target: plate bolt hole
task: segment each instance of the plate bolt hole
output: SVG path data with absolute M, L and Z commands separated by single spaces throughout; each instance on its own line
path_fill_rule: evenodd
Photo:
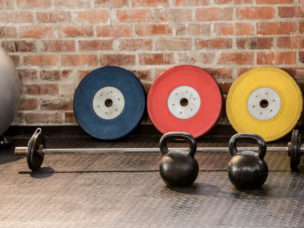
M 105 103 L 105 106 L 109 108 L 110 107 L 113 105 L 113 101 L 110 99 L 106 99 L 104 105 Z
M 265 108 L 268 107 L 268 101 L 264 99 L 260 101 L 260 106 L 261 108 Z
M 188 105 L 188 100 L 186 98 L 182 98 L 180 101 L 180 105 L 184 107 Z

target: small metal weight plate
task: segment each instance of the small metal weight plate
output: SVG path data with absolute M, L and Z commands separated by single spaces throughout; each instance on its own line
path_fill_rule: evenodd
M 183 65 L 179 66 L 173 67 L 163 73 L 155 80 L 150 89 L 147 103 L 149 116 L 155 126 L 160 132 L 165 133 L 173 131 L 182 131 L 187 132 L 196 137 L 198 137 L 204 134 L 213 126 L 214 126 L 220 114 L 222 106 L 222 97 L 218 85 L 212 76 L 202 69 L 198 67 L 187 65 Z
M 38 128 L 30 139 L 28 143 L 27 160 L 28 166 L 30 170 L 36 171 L 40 169 L 42 162 L 43 164 L 44 155 L 42 152 L 43 149 L 45 144 L 44 137 L 41 128 Z
M 243 73 L 232 85 L 227 96 L 226 109 L 229 120 L 233 127 L 238 132 L 245 132 L 257 134 L 263 137 L 267 141 L 272 141 L 280 138 L 292 130 L 299 120 L 302 110 L 303 100 L 301 90 L 293 78 L 287 73 L 280 69 L 272 67 L 258 67 Z
M 296 129 L 292 131 L 292 136 L 290 144 L 288 145 L 289 147 L 289 154 L 288 154 L 290 158 L 290 166 L 291 170 L 296 171 L 298 170 L 298 165 L 300 164 L 301 158 L 301 153 L 300 149 L 301 145 L 301 135 L 299 130 Z

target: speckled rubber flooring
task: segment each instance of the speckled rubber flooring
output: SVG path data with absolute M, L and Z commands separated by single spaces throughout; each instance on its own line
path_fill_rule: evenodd
M 33 173 L 29 171 L 25 157 L 16 157 L 11 150 L 0 150 L 0 227 L 147 227 L 304 227 L 304 173 L 292 173 L 289 168 L 289 159 L 286 153 L 267 152 L 266 159 L 270 171 L 268 178 L 263 188 L 253 191 L 240 191 L 235 189 L 229 181 L 226 169 L 230 156 L 226 153 L 197 153 L 196 157 L 200 166 L 200 173 L 194 185 L 190 188 L 181 188 L 171 189 L 167 188 L 161 179 L 158 171 L 158 167 L 161 157 L 160 153 L 95 154 L 71 155 L 46 155 L 41 171 Z M 139 143 L 138 147 L 154 145 Z M 54 141 L 51 146 L 56 146 L 56 141 Z

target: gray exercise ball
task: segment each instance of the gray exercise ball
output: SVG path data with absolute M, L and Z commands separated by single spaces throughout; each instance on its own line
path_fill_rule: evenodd
M 19 105 L 20 95 L 20 81 L 15 67 L 12 61 L 4 49 L 0 47 L 0 137 L 7 130 L 13 121 L 17 113 Z

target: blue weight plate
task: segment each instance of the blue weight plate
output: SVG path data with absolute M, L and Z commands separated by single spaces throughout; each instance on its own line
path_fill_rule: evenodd
M 107 66 L 95 70 L 89 73 L 80 83 L 75 93 L 74 100 L 74 113 L 77 121 L 83 130 L 93 137 L 104 140 L 111 140 L 120 138 L 127 135 L 129 133 L 140 123 L 145 109 L 146 99 L 144 89 L 140 82 L 131 72 L 119 67 Z

